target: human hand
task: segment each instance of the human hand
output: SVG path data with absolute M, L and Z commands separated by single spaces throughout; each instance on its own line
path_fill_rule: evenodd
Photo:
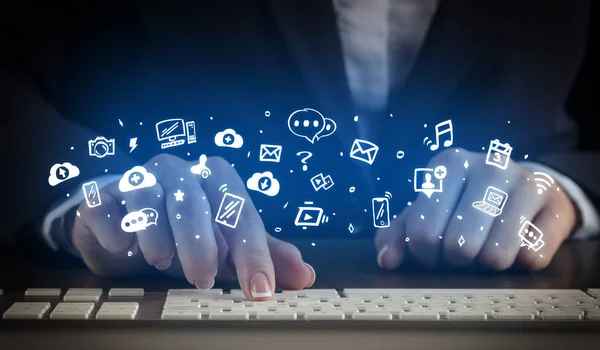
M 174 257 L 178 257 L 184 274 L 188 282 L 203 290 L 213 287 L 216 277 L 233 276 L 234 269 L 246 297 L 251 300 L 268 300 L 273 293 L 276 283 L 287 289 L 300 289 L 312 286 L 316 275 L 312 267 L 304 263 L 298 248 L 275 238 L 267 233 L 260 217 L 245 189 L 244 183 L 229 163 L 218 157 L 209 157 L 206 164 L 211 170 L 212 174 L 206 178 L 192 173 L 189 169 L 198 162 L 188 162 L 172 155 L 162 154 L 145 163 L 144 168 L 156 177 L 157 185 L 126 192 L 119 191 L 118 181 L 101 190 L 102 205 L 90 209 L 84 201 L 78 208 L 79 214 L 76 218 L 71 231 L 72 242 L 90 269 L 98 275 L 109 276 L 119 276 L 145 272 L 153 266 L 160 270 L 168 270 Z M 226 183 L 230 192 L 246 199 L 236 229 L 215 223 L 214 216 L 219 208 L 223 195 L 219 188 Z M 156 224 L 135 233 L 125 233 L 121 227 L 121 219 L 127 214 L 145 208 L 154 208 L 158 214 Z M 183 201 L 178 201 L 175 194 L 183 191 Z M 128 252 L 138 253 L 138 249 L 141 253 L 128 256 Z
M 443 164 L 447 169 L 447 175 L 443 180 L 443 193 L 438 193 L 429 198 L 421 192 L 411 206 L 407 206 L 388 228 L 380 229 L 375 238 L 379 265 L 387 269 L 393 269 L 401 265 L 407 251 L 424 265 L 431 267 L 441 262 L 456 266 L 465 266 L 475 261 L 495 270 L 505 270 L 514 264 L 530 270 L 540 270 L 547 266 L 563 241 L 567 238 L 576 226 L 578 213 L 572 201 L 557 183 L 541 194 L 537 193 L 532 172 L 511 160 L 506 171 L 485 163 L 486 154 L 469 152 L 463 149 L 447 149 L 434 157 L 429 164 L 430 169 Z M 502 190 L 508 194 L 507 201 L 500 215 L 496 217 L 473 208 L 472 204 L 482 199 L 489 185 Z M 522 225 L 521 220 L 522 215 L 542 231 L 545 244 L 538 252 L 526 247 L 521 248 L 521 240 L 518 233 Z M 463 235 L 465 242 L 461 247 L 458 241 Z M 469 167 L 465 170 L 464 161 L 468 161 Z

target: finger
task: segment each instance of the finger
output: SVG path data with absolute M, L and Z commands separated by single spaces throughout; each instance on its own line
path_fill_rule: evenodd
M 521 221 L 521 217 L 528 218 L 533 218 L 541 208 L 543 204 L 540 197 L 536 194 L 535 187 L 525 179 L 527 175 L 511 180 L 514 189 L 508 193 L 507 204 L 504 208 L 502 215 L 495 220 L 485 243 L 482 249 L 478 260 L 484 265 L 500 271 L 507 269 L 512 266 L 516 258 L 519 253 L 521 241 L 518 235 L 519 230 L 522 225 Z
M 443 193 L 434 193 L 430 199 L 421 192 L 413 204 L 406 222 L 406 236 L 410 239 L 407 243 L 411 254 L 427 266 L 434 266 L 439 259 L 442 245 L 441 237 L 454 210 L 463 189 L 464 183 L 463 179 L 467 177 L 465 169 L 463 165 L 467 157 L 468 152 L 461 149 L 451 149 L 439 154 L 429 164 L 429 168 L 434 169 L 438 166 L 443 165 L 447 168 L 446 177 L 441 180 Z
M 174 249 L 174 244 L 171 231 L 167 217 L 166 208 L 164 202 L 165 193 L 158 179 L 154 186 L 138 188 L 125 192 L 120 192 L 119 189 L 109 189 L 112 191 L 118 191 L 124 199 L 126 204 L 127 212 L 132 213 L 137 212 L 143 209 L 154 209 L 156 212 L 156 218 L 152 219 L 154 223 L 146 225 L 136 232 L 136 234 L 139 246 L 147 263 L 153 266 L 159 270 L 165 270 L 171 266 Z M 144 167 L 148 173 L 145 178 L 152 176 L 156 177 L 156 166 L 149 162 Z
M 205 194 L 197 180 L 191 172 L 188 162 L 172 155 L 164 155 L 153 158 L 154 162 L 160 165 L 154 169 L 158 180 L 164 189 L 164 198 L 168 220 L 174 238 L 177 243 L 176 249 L 185 275 L 189 282 L 202 289 L 212 288 L 214 284 L 214 279 L 218 271 L 218 252 L 212 225 L 210 205 Z
M 114 226 L 114 232 L 120 231 L 120 227 L 113 225 L 111 219 L 104 222 L 107 227 L 101 232 L 96 233 L 88 226 L 86 222 L 100 221 L 97 216 L 89 214 L 82 204 L 78 209 L 80 214 L 73 223 L 71 239 L 74 246 L 80 254 L 82 259 L 91 271 L 97 275 L 108 277 L 115 277 L 126 276 L 143 271 L 146 265 L 141 254 L 138 254 L 138 249 L 134 239 L 133 245 L 127 250 L 123 252 L 114 253 L 110 251 L 99 242 L 99 238 L 105 232 L 109 230 L 110 226 Z M 109 248 L 114 247 L 114 251 L 118 250 L 118 246 L 113 242 L 106 244 Z M 118 222 L 119 213 L 110 216 Z M 108 202 L 104 198 L 109 199 L 105 194 L 103 200 L 105 206 Z M 95 227 L 99 226 L 98 222 L 91 224 Z
M 132 251 L 132 247 L 137 243 L 135 235 L 130 233 L 126 233 L 121 230 L 120 222 L 123 215 L 121 207 L 117 199 L 109 192 L 104 190 L 99 192 L 102 200 L 102 204 L 94 208 L 90 208 L 86 205 L 81 205 L 78 210 L 79 215 L 92 235 L 96 238 L 98 243 L 107 251 L 116 255 L 127 254 L 128 251 Z M 87 241 L 93 241 L 92 237 L 80 237 Z M 81 233 L 86 234 L 87 230 Z
M 444 234 L 443 243 L 444 247 L 443 251 L 444 261 L 449 264 L 456 266 L 465 266 L 473 262 L 479 254 L 484 244 L 494 222 L 497 217 L 492 215 L 498 215 L 498 211 L 494 211 L 492 207 L 484 207 L 480 210 L 475 208 L 484 196 L 488 196 L 487 189 L 491 187 L 495 194 L 501 195 L 508 199 L 508 194 L 501 189 L 507 186 L 506 179 L 512 180 L 511 173 L 500 173 L 496 168 L 488 166 L 480 166 L 475 170 L 471 171 L 466 181 L 464 191 L 454 211 Z
M 235 264 L 240 286 L 248 299 L 255 300 L 262 300 L 269 299 L 273 294 L 275 283 L 275 274 L 273 264 L 267 243 L 265 228 L 258 213 L 245 189 L 245 185 L 230 164 L 218 157 L 210 157 L 207 162 L 213 174 L 219 174 L 219 176 L 212 175 L 205 179 L 202 186 L 208 197 L 211 207 L 216 209 L 215 218 L 231 252 L 232 258 Z M 226 189 L 221 185 L 226 185 Z
M 267 240 L 270 252 L 274 265 L 277 282 L 282 288 L 296 290 L 310 287 L 314 284 L 316 277 L 316 273 L 312 266 L 304 262 L 300 252 L 297 247 L 292 244 L 282 241 L 267 234 Z
M 226 241 L 221 232 L 217 223 L 213 221 L 212 225 L 216 243 L 218 251 L 218 261 L 219 267 L 216 279 L 227 280 L 232 280 L 237 278 L 235 266 L 231 258 L 231 253 L 228 246 Z
M 573 208 L 565 208 L 559 205 L 558 201 L 549 200 L 532 221 L 533 225 L 539 230 L 542 234 L 541 238 L 544 244 L 541 248 L 536 251 L 528 246 L 523 246 L 518 253 L 517 260 L 518 264 L 530 270 L 535 271 L 543 269 L 547 267 L 558 250 L 573 228 L 573 224 L 575 215 Z M 521 225 L 523 226 L 527 225 L 527 221 Z
M 378 253 L 377 256 L 377 262 L 380 267 L 391 270 L 397 268 L 402 262 L 404 258 L 404 252 L 406 245 L 405 240 L 406 220 L 410 214 L 408 212 L 411 207 L 406 207 L 396 219 L 392 220 L 389 227 L 380 229 L 376 232 L 375 239 L 375 245 Z

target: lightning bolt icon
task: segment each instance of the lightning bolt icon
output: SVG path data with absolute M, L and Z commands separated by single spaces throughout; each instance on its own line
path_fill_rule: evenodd
M 136 149 L 138 145 L 137 144 L 137 137 L 134 137 L 130 139 L 130 143 L 129 144 L 130 148 L 130 152 L 128 153 L 131 153 Z

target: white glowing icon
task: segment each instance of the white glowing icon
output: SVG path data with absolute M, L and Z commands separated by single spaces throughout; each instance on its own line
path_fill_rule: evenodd
M 223 197 L 217 213 L 215 218 L 215 222 L 219 223 L 225 226 L 236 229 L 245 201 L 245 199 L 239 196 L 229 193 L 225 193 Z
M 184 199 L 184 192 L 183 192 L 179 189 L 178 188 L 177 192 L 173 193 L 174 196 L 176 201 L 183 201 Z
M 242 136 L 236 133 L 234 129 L 229 128 L 219 132 L 215 136 L 214 141 L 216 145 L 220 147 L 237 148 L 241 148 L 244 142 Z
M 161 121 L 155 124 L 158 142 L 161 142 L 161 149 L 163 149 L 178 146 L 185 144 L 187 138 L 188 144 L 195 143 L 196 139 L 195 122 L 191 121 L 186 123 L 182 118 L 175 118 Z
M 438 166 L 435 168 L 419 168 L 415 169 L 413 182 L 415 192 L 419 193 L 420 192 L 425 194 L 429 199 L 433 193 L 439 193 L 443 192 L 443 180 L 447 175 L 447 170 L 445 166 Z
M 95 181 L 91 181 L 83 184 L 82 186 L 82 190 L 84 194 L 84 197 L 89 208 L 99 207 L 102 203 L 97 183 Z
M 135 166 L 130 170 L 125 173 L 119 182 L 119 190 L 122 192 L 127 192 L 144 188 L 151 187 L 156 185 L 156 177 L 152 174 L 147 171 L 143 166 Z
M 280 187 L 279 181 L 275 178 L 271 172 L 267 171 L 262 173 L 254 173 L 252 177 L 247 180 L 247 185 L 248 189 L 262 193 L 268 196 L 275 196 L 279 193 Z
M 211 175 L 211 170 L 208 168 L 206 164 L 207 160 L 207 156 L 205 154 L 201 154 L 199 158 L 199 164 L 195 165 L 190 168 L 190 171 L 194 174 L 202 176 L 202 178 L 209 178 L 207 177 Z
M 322 208 L 311 206 L 315 203 L 311 202 L 304 202 L 305 205 L 312 205 L 300 207 L 295 220 L 294 224 L 305 229 L 308 227 L 317 227 L 322 223 L 326 223 L 329 221 L 329 217 L 327 215 L 323 215 L 324 211 Z
M 438 149 L 440 145 L 440 137 L 443 141 L 443 146 L 447 148 L 448 147 L 452 146 L 453 142 L 453 128 L 451 119 L 446 121 L 439 123 L 435 126 L 435 135 L 436 141 L 435 143 L 427 137 L 424 139 L 423 144 L 429 147 L 432 152 Z
M 370 165 L 373 164 L 377 155 L 379 148 L 377 145 L 369 141 L 359 139 L 355 139 L 353 143 L 350 152 L 350 157 L 357 160 L 364 162 Z
M 93 140 L 88 140 L 88 151 L 89 155 L 98 158 L 103 158 L 107 156 L 115 154 L 115 139 L 108 139 L 104 137 L 97 137 Z
M 261 144 L 260 147 L 259 161 L 264 162 L 280 162 L 281 159 L 282 147 L 283 146 L 277 145 Z
M 60 163 L 56 164 L 51 167 L 50 172 L 48 179 L 50 186 L 55 186 L 69 179 L 79 176 L 80 172 L 78 167 L 68 162 L 66 162 L 61 164 Z
M 317 110 L 309 108 L 306 108 L 292 112 L 288 119 L 288 129 L 295 135 L 306 139 L 313 144 L 320 139 L 331 135 L 336 131 L 337 125 L 332 119 L 326 118 Z
M 518 233 L 518 234 L 521 239 L 521 247 L 528 247 L 528 251 L 530 248 L 536 252 L 540 250 L 545 244 L 543 240 L 543 235 L 542 231 L 529 221 L 523 216 L 521 216 L 520 221 L 522 225 Z
M 507 169 L 512 151 L 512 147 L 507 143 L 503 144 L 498 140 L 491 140 L 486 159 L 486 164 L 494 166 L 503 170 Z
M 372 203 L 373 223 L 375 228 L 385 228 L 390 226 L 389 201 L 392 197 L 391 192 L 386 192 L 385 197 L 377 197 L 372 199 Z
M 325 176 L 321 173 L 317 175 L 310 179 L 310 181 L 315 191 L 319 191 L 321 189 L 327 190 L 331 188 L 334 184 L 334 183 L 330 175 Z
M 552 186 L 555 182 L 553 178 L 549 175 L 545 173 L 541 172 L 534 172 L 534 181 L 536 182 L 536 186 L 538 189 L 538 194 L 542 194 L 550 188 L 552 187 Z
M 501 190 L 492 186 L 489 186 L 486 191 L 482 201 L 477 201 L 472 203 L 472 207 L 489 215 L 495 217 L 499 216 L 502 212 L 508 198 L 508 194 Z
M 146 230 L 150 225 L 157 225 L 158 213 L 155 209 L 151 208 L 146 208 L 136 211 L 132 212 L 124 216 L 121 222 L 121 226 L 122 230 L 129 233 L 133 233 Z

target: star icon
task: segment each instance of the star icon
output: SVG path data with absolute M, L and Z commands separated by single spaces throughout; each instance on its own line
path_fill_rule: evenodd
M 179 189 L 173 194 L 175 197 L 176 201 L 183 201 L 183 199 L 184 193 Z

